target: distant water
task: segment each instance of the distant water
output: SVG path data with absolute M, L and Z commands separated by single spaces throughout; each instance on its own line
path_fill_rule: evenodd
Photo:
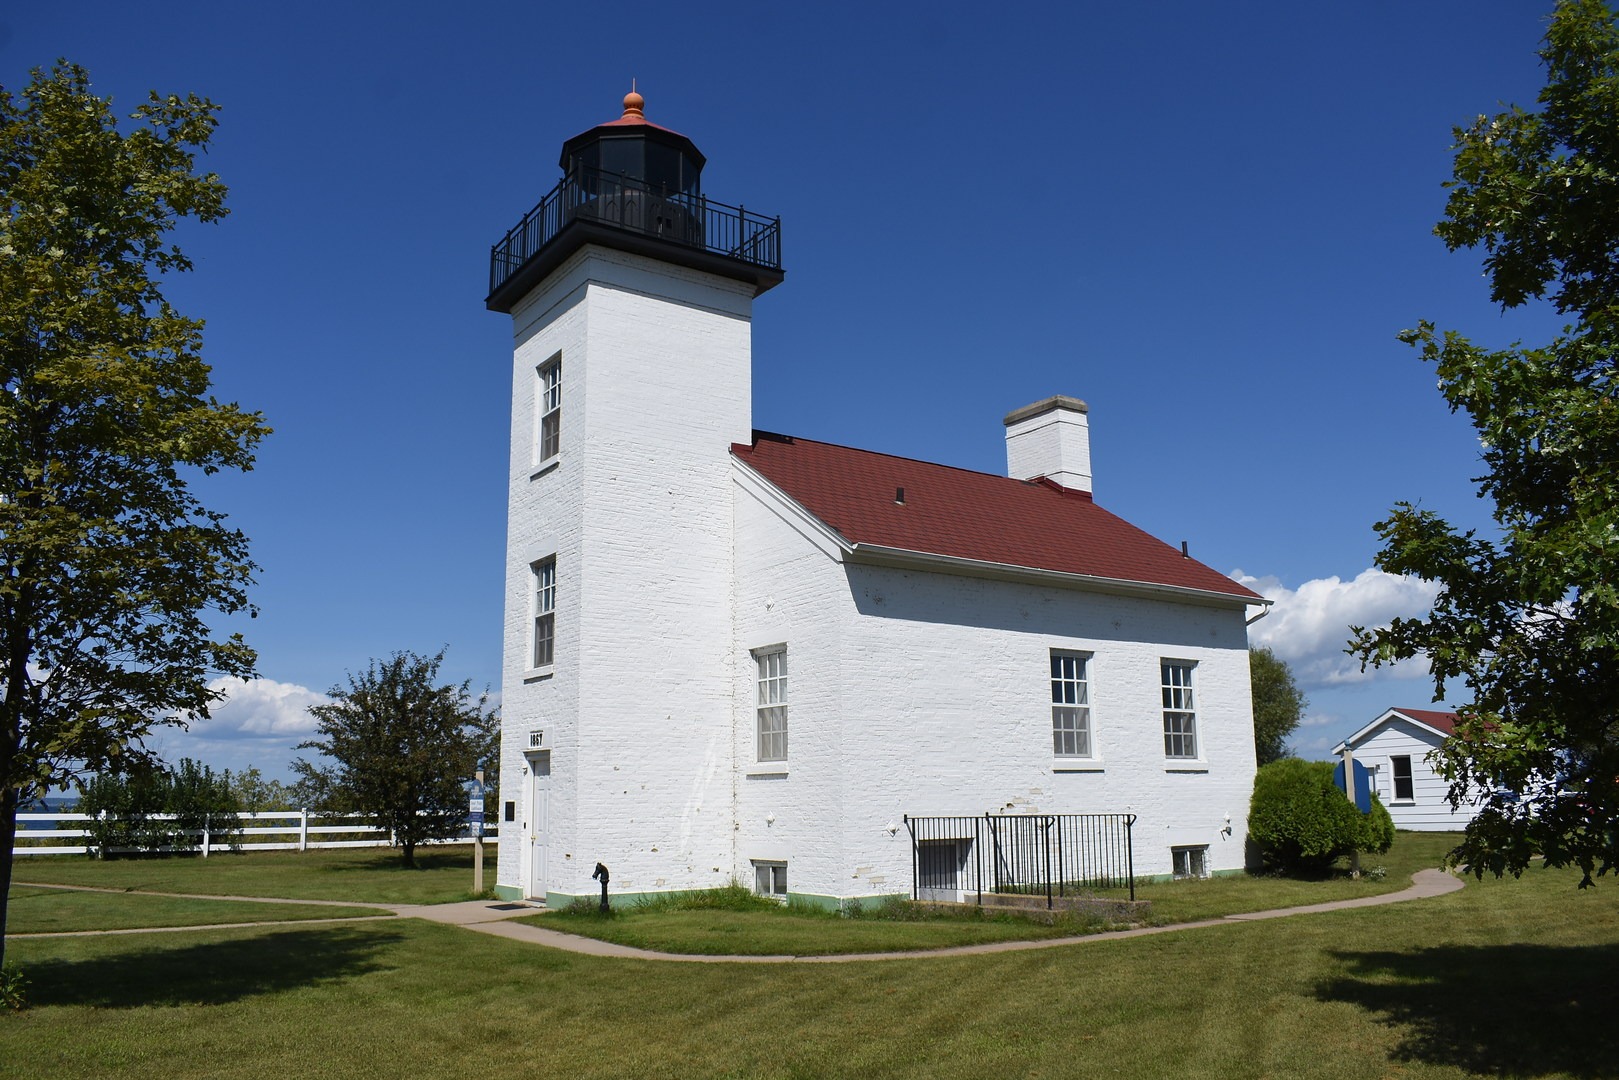
M 20 807 L 21 812 L 44 813 L 70 813 L 74 811 L 78 803 L 78 796 L 73 793 L 63 795 L 52 795 L 35 801 L 28 805 Z

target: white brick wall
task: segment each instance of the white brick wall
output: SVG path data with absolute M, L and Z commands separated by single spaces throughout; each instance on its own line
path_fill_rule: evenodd
M 728 444 L 750 436 L 750 288 L 627 254 L 586 247 L 515 311 L 513 446 L 508 548 L 502 778 L 504 791 L 527 794 L 524 753 L 529 730 L 540 726 L 552 751 L 551 842 L 547 890 L 572 894 L 593 892 L 589 874 L 598 860 L 610 866 L 614 891 L 681 889 L 725 882 L 731 874 L 730 802 L 732 682 L 731 570 L 732 534 Z M 540 679 L 527 669 L 530 562 L 554 552 L 558 568 L 556 670 Z M 556 467 L 537 475 L 531 465 L 535 366 L 561 351 L 563 366 L 562 448 Z M 502 831 L 500 886 L 527 888 L 523 806 L 515 823 Z
M 1242 610 L 837 562 L 832 548 L 750 485 L 738 484 L 738 618 L 740 645 L 736 753 L 744 764 L 753 760 L 752 670 L 744 650 L 785 640 L 791 660 L 790 759 L 786 777 L 740 777 L 738 804 L 738 874 L 747 874 L 751 859 L 788 859 L 791 891 L 843 897 L 910 890 L 909 834 L 886 830 L 906 815 L 980 815 L 986 812 L 1135 813 L 1135 863 L 1138 874 L 1168 874 L 1173 844 L 1207 844 L 1211 870 L 1240 869 L 1254 766 L 1246 629 Z M 1096 759 L 1077 771 L 1052 756 L 1048 658 L 1052 648 L 1088 652 Z M 1159 659 L 1194 661 L 1200 761 L 1180 762 L 1164 758 Z
M 837 541 L 775 497 L 725 451 L 750 437 L 750 288 L 626 254 L 586 246 L 513 312 L 515 339 L 503 690 L 502 799 L 518 801 L 516 820 L 501 827 L 498 886 L 513 893 L 530 891 L 528 733 L 542 728 L 551 763 L 548 893 L 590 895 L 595 862 L 610 866 L 614 892 L 679 890 L 752 879 L 752 860 L 788 860 L 791 891 L 844 898 L 910 890 L 910 852 L 903 814 L 981 814 L 987 811 L 1134 812 L 1137 872 L 1169 873 L 1171 844 L 1208 843 L 1212 869 L 1239 867 L 1254 763 L 1243 611 L 846 563 Z M 1096 761 L 1085 771 L 1057 771 L 1051 754 L 1049 649 L 1090 652 Z M 790 756 L 785 768 L 755 763 L 754 649 L 781 644 L 788 647 Z M 1200 761 L 1188 769 L 1163 758 L 1158 662 L 1161 656 L 1196 662 Z M 549 673 L 529 670 L 531 563 L 554 555 L 557 563 L 556 663 Z M 535 367 L 562 354 L 562 450 L 552 465 L 534 466 Z

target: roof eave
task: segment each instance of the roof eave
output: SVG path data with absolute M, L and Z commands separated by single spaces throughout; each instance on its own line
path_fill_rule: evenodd
M 1248 598 L 1230 593 L 1159 583 L 1137 581 L 965 558 L 955 556 L 856 542 L 849 549 L 848 560 L 864 564 L 929 570 L 954 574 L 1045 585 L 1055 585 L 1113 594 L 1241 609 L 1267 602 L 1261 598 Z
M 737 481 L 756 495 L 775 505 L 787 520 L 818 541 L 818 545 L 836 558 L 845 558 L 853 548 L 850 542 L 838 532 L 811 512 L 801 503 L 738 456 L 733 449 L 731 460 L 735 470 L 733 475 Z
M 1414 725 L 1437 736 L 1442 740 L 1449 739 L 1451 734 L 1417 718 L 1411 716 L 1397 708 L 1388 708 L 1385 712 L 1341 742 L 1333 749 L 1332 753 L 1341 755 L 1345 746 L 1356 746 L 1368 739 L 1374 731 L 1398 719 Z

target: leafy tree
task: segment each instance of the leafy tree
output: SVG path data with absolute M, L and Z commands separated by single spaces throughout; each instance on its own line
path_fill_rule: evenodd
M 277 779 L 265 780 L 260 770 L 250 765 L 246 770 L 233 774 L 228 768 L 223 775 L 224 782 L 242 813 L 257 813 L 263 811 L 284 811 L 298 809 L 289 786 Z
M 160 832 L 162 823 L 152 820 L 153 816 L 164 812 L 165 795 L 163 777 L 159 767 L 143 763 L 131 767 L 121 773 L 107 773 L 93 776 L 81 783 L 77 811 L 94 816 L 95 820 L 88 825 L 90 855 L 111 859 L 122 853 L 154 849 L 162 846 Z
M 132 852 L 186 852 L 199 848 L 204 827 L 216 838 L 225 838 L 233 847 L 241 829 L 240 806 L 229 785 L 228 774 L 215 774 L 211 768 L 185 757 L 175 768 L 161 768 L 142 763 L 121 774 L 101 774 L 81 784 L 78 811 L 98 816 L 88 827 L 94 854 L 105 859 Z
M 1298 687 L 1289 666 L 1268 647 L 1261 646 L 1250 649 L 1250 660 L 1255 744 L 1257 763 L 1263 765 L 1288 756 L 1287 739 L 1298 726 L 1307 700 Z
M 1402 503 L 1377 527 L 1384 543 L 1377 565 L 1393 573 L 1416 575 L 1442 586 L 1431 615 L 1372 630 L 1355 628 L 1349 650 L 1374 665 L 1422 655 L 1430 661 L 1437 701 L 1449 680 L 1464 680 L 1474 700 L 1459 711 L 1456 733 L 1434 756 L 1455 805 L 1479 795 L 1484 804 L 1452 857 L 1475 871 L 1520 874 L 1538 852 L 1549 866 L 1578 865 L 1584 886 L 1616 865 L 1619 837 L 1619 422 L 1615 359 L 1619 341 L 1619 40 L 1614 13 L 1598 0 L 1564 0 L 1555 9 L 1540 53 L 1549 74 L 1535 113 L 1514 107 L 1455 131 L 1454 172 L 1445 217 L 1434 230 L 1451 249 L 1482 247 L 1492 298 L 1507 308 L 1544 301 L 1569 320 L 1561 336 L 1543 346 L 1490 350 L 1426 322 L 1401 336 L 1437 367 L 1440 389 L 1453 409 L 1468 414 L 1484 447 L 1479 493 L 1493 504 L 1496 536 L 1460 530 L 1431 512 Z
M 201 322 L 179 315 L 163 298 L 162 276 L 191 268 L 167 234 L 183 217 L 212 222 L 224 215 L 225 187 L 214 174 L 196 172 L 195 155 L 215 130 L 215 105 L 197 97 L 153 96 L 131 114 L 136 129 L 121 134 L 110 101 L 92 94 L 87 73 L 63 60 L 15 94 L 0 88 L 0 935 L 18 806 L 85 771 L 119 771 L 151 758 L 142 741 L 154 726 L 205 715 L 219 695 L 207 686 L 212 673 L 252 676 L 255 656 L 236 634 L 222 640 L 208 626 L 203 613 L 251 610 L 246 594 L 253 570 L 245 537 L 193 496 L 188 479 L 223 469 L 249 469 L 255 444 L 268 432 L 259 415 L 216 401 L 209 393 L 209 368 L 199 357 Z
M 1250 840 L 1262 851 L 1265 864 L 1294 873 L 1325 873 L 1336 859 L 1354 851 L 1387 852 L 1395 836 L 1391 817 L 1374 792 L 1371 814 L 1364 814 L 1333 784 L 1333 763 L 1286 758 L 1262 766 L 1257 772 L 1248 821 Z
M 358 812 L 393 834 L 406 867 L 414 866 L 414 848 L 423 841 L 457 836 L 465 825 L 468 803 L 464 783 L 494 755 L 498 736 L 498 710 L 489 709 L 487 693 L 474 700 L 465 681 L 458 686 L 436 684 L 444 652 L 428 657 L 402 651 L 379 663 L 374 658 L 364 674 L 348 674 L 348 685 L 329 690 L 330 703 L 310 707 L 322 738 L 299 743 L 299 749 L 319 750 L 332 764 L 317 765 L 298 758 L 292 765 L 300 790 L 312 796 L 317 808 Z

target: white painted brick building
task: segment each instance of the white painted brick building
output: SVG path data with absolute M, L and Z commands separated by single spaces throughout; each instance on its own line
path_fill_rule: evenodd
M 633 93 L 623 116 L 563 145 L 564 182 L 495 249 L 489 307 L 512 315 L 514 340 L 498 891 L 557 902 L 594 893 L 593 869 L 605 863 L 615 895 L 694 889 L 739 881 L 824 902 L 912 891 L 913 851 L 906 816 L 1131 813 L 1137 875 L 1240 868 L 1254 762 L 1246 625 L 1260 597 L 1109 514 L 1091 500 L 1088 409 L 1073 398 L 1053 398 L 1006 417 L 1010 476 L 999 477 L 752 430 L 750 328 L 753 298 L 781 281 L 778 224 L 701 198 L 702 156 L 686 138 L 647 122 Z

